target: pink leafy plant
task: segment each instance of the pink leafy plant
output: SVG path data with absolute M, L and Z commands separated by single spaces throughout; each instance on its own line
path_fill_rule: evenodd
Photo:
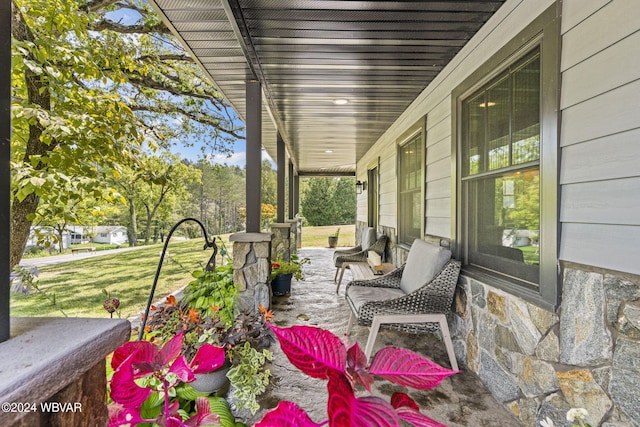
M 202 345 L 189 363 L 182 353 L 183 332 L 172 338 L 162 347 L 146 341 L 126 342 L 114 352 L 111 362 L 114 372 L 110 383 L 111 397 L 114 402 L 109 408 L 109 426 L 111 427 L 153 422 L 162 427 L 197 427 L 203 425 L 219 425 L 219 417 L 211 412 L 208 399 L 204 397 L 196 399 L 196 414 L 184 422 L 178 411 L 178 401 L 170 401 L 170 390 L 181 382 L 188 383 L 195 379 L 194 374 L 211 372 L 222 366 L 225 360 L 225 353 L 223 348 L 207 344 Z M 164 397 L 164 407 L 156 419 L 143 419 L 140 412 L 142 405 L 152 392 L 160 392 Z
M 369 392 L 376 376 L 397 384 L 418 389 L 432 389 L 441 383 L 445 378 L 458 372 L 444 368 L 418 354 L 407 349 L 392 347 L 383 348 L 375 354 L 370 365 L 367 364 L 367 358 L 357 343 L 347 348 L 339 338 L 330 332 L 319 328 L 303 326 L 295 326 L 288 328 L 280 328 L 269 324 L 279 341 L 283 351 L 292 364 L 310 377 L 328 380 L 328 419 L 318 424 L 314 423 L 303 410 L 291 402 L 282 402 L 274 409 L 266 414 L 256 427 L 314 427 L 326 425 L 344 427 L 400 427 L 403 421 L 418 427 L 446 427 L 421 413 L 418 406 L 407 394 L 397 393 L 391 396 L 391 404 L 378 397 L 371 396 L 357 397 L 354 390 L 355 384 L 361 383 Z

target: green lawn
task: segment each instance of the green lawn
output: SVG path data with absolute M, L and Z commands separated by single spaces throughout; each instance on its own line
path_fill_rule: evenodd
M 26 295 L 11 293 L 11 316 L 26 316 L 57 317 L 67 315 L 73 317 L 110 317 L 102 307 L 104 296 L 101 290 L 105 289 L 121 301 L 121 317 L 127 318 L 143 310 L 146 304 L 162 249 L 162 243 L 134 250 L 108 255 L 98 256 L 41 268 L 39 274 L 39 288 L 45 292 Z M 156 301 L 187 284 L 191 280 L 190 272 L 204 267 L 212 252 L 202 250 L 203 244 L 202 238 L 186 241 L 172 240 L 169 246 L 169 257 L 163 265 L 155 295 Z M 302 247 L 328 247 L 327 236 L 335 232 L 338 226 L 325 226 L 321 227 L 303 227 Z M 355 225 L 341 225 L 338 246 L 354 246 Z M 232 244 L 226 244 L 227 249 L 231 252 Z M 49 299 L 55 295 L 55 305 Z M 222 261 L 218 255 L 218 264 Z M 229 236 L 222 236 L 226 241 Z
M 55 306 L 45 295 L 36 293 L 28 296 L 12 293 L 11 298 L 11 316 L 64 316 L 63 312 L 72 317 L 110 317 L 102 307 L 104 296 L 101 289 L 105 289 L 121 301 L 121 314 L 123 318 L 131 316 L 143 310 L 146 304 L 162 249 L 162 245 L 158 244 L 135 250 L 109 255 L 98 256 L 41 268 L 39 275 L 39 287 L 49 296 L 55 295 Z M 169 257 L 164 261 L 154 300 L 158 300 L 183 286 L 190 281 L 190 271 L 204 267 L 212 252 L 203 250 L 203 239 L 196 239 L 187 241 L 171 241 L 169 248 Z M 222 262 L 218 255 L 218 263 Z
M 303 227 L 302 232 L 302 247 L 328 247 L 328 236 L 336 231 L 339 226 L 340 230 L 338 242 L 338 246 L 343 246 L 351 247 L 355 246 L 355 225 L 351 225 L 329 226 Z

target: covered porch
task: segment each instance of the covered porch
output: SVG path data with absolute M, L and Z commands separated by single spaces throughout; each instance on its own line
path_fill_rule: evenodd
M 276 296 L 273 300 L 274 324 L 283 327 L 298 325 L 316 326 L 327 329 L 341 337 L 346 333 L 350 310 L 344 296 L 345 283 L 351 279 L 351 272 L 346 272 L 339 294 L 335 293 L 336 286 L 333 280 L 334 270 L 332 257 L 334 250 L 326 248 L 303 248 L 298 252 L 300 256 L 310 258 L 311 262 L 304 266 L 305 280 L 293 283 L 290 296 Z M 448 378 L 432 391 L 419 391 L 382 381 L 374 383 L 373 394 L 388 400 L 393 392 L 407 392 L 420 406 L 420 411 L 435 420 L 450 427 L 474 426 L 493 427 L 516 426 L 522 424 L 504 406 L 497 401 L 472 371 L 462 367 L 462 372 Z M 282 353 L 278 344 L 271 347 L 274 353 L 273 362 L 270 368 L 273 376 L 270 386 L 260 400 L 261 409 L 252 421 L 259 420 L 264 413 L 282 401 L 294 401 L 309 414 L 314 423 L 326 419 L 327 388 L 326 381 L 310 378 L 295 368 Z M 442 341 L 431 334 L 417 335 L 382 329 L 377 338 L 374 352 L 387 345 L 409 348 L 449 369 L 449 360 Z M 351 343 L 356 341 L 364 348 L 370 328 L 356 325 L 347 339 Z

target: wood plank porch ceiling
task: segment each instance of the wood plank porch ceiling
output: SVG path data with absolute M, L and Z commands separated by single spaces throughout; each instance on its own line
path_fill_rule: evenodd
M 376 1 L 328 0 L 154 0 L 165 22 L 193 54 L 240 116 L 245 117 L 245 80 L 259 79 L 263 88 L 263 145 L 274 160 L 276 151 L 276 128 L 281 133 L 298 172 L 305 174 L 353 173 L 358 160 L 506 0 Z M 348 100 L 346 105 L 337 105 L 333 102 L 340 99 Z

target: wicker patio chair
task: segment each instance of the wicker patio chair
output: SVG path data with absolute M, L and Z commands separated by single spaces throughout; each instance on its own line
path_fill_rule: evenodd
M 380 326 L 387 328 L 413 333 L 433 332 L 440 331 L 453 369 L 457 370 L 457 363 L 453 349 L 446 317 L 451 310 L 461 265 L 459 261 L 451 259 L 451 251 L 443 247 L 436 246 L 420 240 L 415 240 L 411 248 L 405 264 L 388 274 L 368 280 L 351 281 L 347 286 L 345 297 L 351 309 L 351 313 L 347 333 L 351 331 L 354 321 L 363 326 L 371 326 L 369 338 L 364 352 L 369 358 Z
M 384 234 L 378 237 L 375 228 L 371 227 L 368 227 L 363 230 L 361 242 L 361 245 L 347 249 L 337 250 L 334 252 L 333 259 L 336 270 L 334 277 L 334 282 L 338 279 L 338 274 L 344 262 L 366 262 L 368 251 L 374 251 L 379 255 L 384 258 L 384 253 L 386 248 L 388 237 Z

